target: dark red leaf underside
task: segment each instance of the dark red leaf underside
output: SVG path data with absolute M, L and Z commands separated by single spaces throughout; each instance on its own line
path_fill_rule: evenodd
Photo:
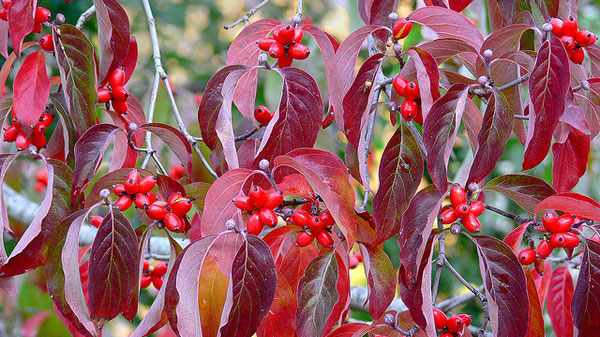
M 396 272 L 388 256 L 383 249 L 383 244 L 372 248 L 360 244 L 367 279 L 369 292 L 369 314 L 375 319 L 380 318 L 385 312 L 394 298 L 396 293 L 396 283 L 397 281 Z
M 8 13 L 8 27 L 10 38 L 15 54 L 20 57 L 22 49 L 22 44 L 25 36 L 29 34 L 33 30 L 34 22 L 34 14 L 37 1 L 33 0 L 19 0 L 21 1 L 16 1 L 9 6 Z
M 556 193 L 556 191 L 547 183 L 542 179 L 532 176 L 520 174 L 509 174 L 497 177 L 488 182 L 484 188 L 485 190 L 489 190 L 501 193 L 502 194 L 515 202 L 529 213 L 534 215 L 536 207 L 539 202 Z
M 536 214 L 543 210 L 552 210 L 563 211 L 571 214 L 575 214 L 581 217 L 597 221 L 600 221 L 600 204 L 594 200 L 586 196 L 576 193 L 559 193 L 548 197 L 542 201 L 536 206 L 535 213 Z
M 46 61 L 44 51 L 38 51 L 27 56 L 23 62 L 14 80 L 13 89 L 13 109 L 26 135 L 30 137 L 34 128 L 45 108 L 50 94 L 50 83 L 46 69 Z
M 600 243 L 586 239 L 585 243 L 580 271 L 575 289 L 571 307 L 575 327 L 578 331 L 578 336 L 595 336 L 600 330 L 600 321 L 598 318 L 600 314 Z
M 571 314 L 571 309 L 574 291 L 574 285 L 568 266 L 559 266 L 552 271 L 552 277 L 549 285 L 547 303 L 547 310 L 551 320 L 553 328 L 557 335 L 557 336 L 574 337 L 573 318 Z

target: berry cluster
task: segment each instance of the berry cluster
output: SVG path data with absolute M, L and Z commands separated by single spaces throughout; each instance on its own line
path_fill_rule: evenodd
M 48 181 L 48 174 L 47 169 L 44 168 L 37 172 L 35 178 L 36 178 L 36 182 L 34 185 L 34 190 L 37 192 L 41 192 L 47 187 Z
M 283 200 L 283 193 L 280 191 L 272 191 L 267 193 L 259 186 L 253 186 L 248 195 L 242 195 L 238 196 L 233 199 L 235 206 L 243 211 L 247 211 L 250 215 L 247 221 L 247 230 L 249 234 L 259 235 L 265 226 L 273 228 L 278 222 L 278 218 L 277 214 L 273 209 L 279 206 Z
M 549 22 L 552 26 L 552 33 L 561 39 L 567 51 L 568 55 L 572 62 L 580 65 L 584 61 L 585 55 L 582 48 L 589 46 L 595 43 L 597 39 L 596 35 L 586 30 L 579 30 L 577 22 L 573 16 L 570 16 L 564 21 L 558 18 L 554 18 Z
M 259 125 L 267 125 L 271 120 L 273 118 L 274 112 L 271 112 L 267 107 L 263 106 L 258 106 L 254 111 L 254 116 L 256 120 L 261 124 Z
M 360 251 L 355 252 L 357 253 L 352 254 L 349 256 L 350 260 L 350 264 L 349 267 L 350 269 L 354 269 L 363 261 L 362 254 Z
M 303 36 L 303 31 L 299 28 L 295 28 L 290 24 L 280 24 L 273 29 L 273 38 L 263 38 L 257 41 L 258 47 L 262 50 L 268 52 L 269 56 L 278 59 L 278 66 L 281 68 L 289 67 L 292 63 L 294 59 L 305 59 L 309 57 L 310 53 L 310 49 L 301 43 Z
M 434 323 L 436 328 L 444 331 L 439 337 L 455 337 L 455 333 L 459 333 L 462 332 L 463 328 L 467 327 L 471 324 L 472 318 L 469 314 L 461 314 L 448 318 L 443 311 L 436 308 L 433 308 Z
M 443 224 L 450 224 L 455 222 L 459 217 L 464 226 L 469 232 L 476 233 L 481 230 L 481 225 L 477 217 L 483 213 L 485 209 L 485 206 L 483 202 L 478 200 L 468 202 L 466 196 L 465 190 L 459 185 L 452 186 L 450 193 L 450 197 L 451 205 L 447 205 L 442 208 L 439 220 Z
M 191 199 L 184 197 L 178 191 L 170 195 L 166 203 L 163 201 L 158 201 L 151 204 L 146 208 L 146 214 L 148 217 L 161 223 L 169 230 L 173 232 L 183 232 L 187 229 L 186 226 L 185 217 L 192 207 L 192 203 Z
M 41 7 L 37 7 L 34 14 L 34 24 L 33 28 L 32 33 L 40 33 L 42 29 L 44 23 L 50 21 L 51 17 L 51 12 L 46 8 Z M 2 0 L 2 7 L 0 10 L 0 19 L 5 20 L 3 21 L 8 21 L 8 9 L 11 4 L 11 0 Z
M 302 208 L 296 209 L 289 220 L 292 224 L 305 228 L 298 236 L 296 240 L 296 246 L 303 247 L 307 246 L 315 240 L 325 247 L 333 247 L 334 241 L 331 235 L 331 228 L 336 223 L 328 209 L 324 211 L 319 215 L 315 216 L 311 215 L 311 203 L 305 203 Z
M 100 103 L 105 103 L 108 110 L 111 105 L 115 112 L 119 114 L 126 114 L 128 110 L 127 100 L 130 94 L 128 90 L 124 87 L 126 78 L 125 70 L 121 67 L 117 67 L 111 74 L 109 81 L 110 87 L 102 87 L 97 89 L 98 101 Z
M 143 269 L 143 274 L 141 279 L 140 288 L 146 288 L 152 283 L 156 289 L 160 289 L 163 284 L 164 280 L 164 276 L 168 270 L 168 266 L 165 262 L 161 262 L 154 266 L 155 267 L 150 267 L 149 262 L 145 259 Z
M 398 95 L 405 97 L 405 100 L 401 106 L 401 113 L 404 119 L 407 121 L 415 120 L 418 124 L 423 124 L 423 119 L 421 107 L 420 91 L 417 83 L 410 81 L 410 82 L 398 75 L 393 79 L 393 86 Z
M 4 140 L 7 142 L 14 142 L 18 150 L 25 150 L 31 143 L 39 149 L 40 149 L 46 146 L 47 142 L 44 132 L 53 123 L 53 115 L 48 113 L 43 113 L 40 117 L 38 122 L 34 127 L 31 139 L 26 136 L 21 125 L 18 121 L 18 117 L 13 112 L 12 125 L 4 132 Z
M 574 248 L 578 246 L 580 242 L 579 238 L 575 233 L 570 231 L 573 224 L 582 222 L 577 216 L 567 214 L 557 217 L 553 212 L 546 212 L 542 218 L 542 226 L 535 229 L 541 232 L 548 232 L 542 239 L 535 251 L 532 247 L 525 249 L 518 253 L 518 258 L 521 263 L 525 265 L 533 263 L 536 257 L 543 259 L 549 256 L 555 248 Z
M 412 28 L 412 22 L 408 19 L 410 18 L 406 17 L 395 22 L 395 23 L 392 30 L 394 39 L 397 40 L 402 39 L 409 35 L 410 32 Z
M 113 192 L 119 197 L 114 205 L 122 211 L 125 211 L 134 203 L 137 208 L 145 209 L 156 201 L 156 195 L 151 191 L 156 185 L 157 178 L 154 176 L 147 176 L 142 179 L 140 173 L 134 168 L 128 175 L 125 182 L 122 184 L 113 185 Z
M 90 224 L 98 229 L 101 224 L 104 218 L 101 216 L 92 216 L 90 219 Z
M 168 175 L 173 179 L 178 181 L 179 180 L 185 175 L 185 169 L 180 165 L 173 165 L 168 171 Z

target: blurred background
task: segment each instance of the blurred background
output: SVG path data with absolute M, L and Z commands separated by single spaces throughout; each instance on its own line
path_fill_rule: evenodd
M 151 2 L 156 20 L 164 66 L 170 77 L 179 107 L 192 135 L 200 136 L 197 121 L 198 102 L 210 77 L 224 65 L 228 46 L 243 27 L 243 23 L 230 30 L 223 29 L 223 25 L 233 22 L 261 0 L 193 0 L 155 0 Z M 66 336 L 70 335 L 53 313 L 52 302 L 46 291 L 43 268 L 38 269 L 18 278 L 20 293 L 15 300 L 0 293 L 0 336 Z M 139 59 L 136 71 L 127 87 L 147 108 L 154 72 L 154 67 L 147 22 L 140 1 L 122 0 L 139 47 Z M 351 32 L 363 24 L 358 14 L 356 0 L 305 0 L 304 5 L 304 19 L 317 25 L 341 41 Z M 447 256 L 457 269 L 476 286 L 481 285 L 475 247 L 466 237 L 448 235 L 446 239 Z M 35 176 L 41 167 L 32 161 L 24 159 L 16 161 L 17 168 L 9 173 L 6 180 L 9 185 L 37 203 L 43 196 L 34 190 Z M 372 188 L 377 188 L 377 172 L 383 149 L 394 132 L 387 110 L 380 110 L 375 133 L 374 146 L 369 162 Z M 449 165 L 449 178 L 459 181 L 469 171 L 472 157 L 465 131 L 461 130 Z M 128 336 L 151 304 L 156 291 L 151 287 L 142 291 L 138 318 L 132 324 L 119 317 L 107 324 L 104 336 Z M 596 140 L 592 146 L 588 171 L 574 190 L 599 200 L 600 196 L 598 188 L 600 148 Z M 273 110 L 277 107 L 281 92 L 282 81 L 275 74 L 260 74 L 256 105 L 265 105 Z M 491 177 L 520 172 L 523 155 L 523 147 L 513 136 Z M 67 23 L 75 24 L 80 15 L 92 4 L 90 0 L 78 0 L 71 2 L 41 0 L 38 4 L 51 10 L 52 14 L 64 13 Z M 251 18 L 250 22 L 269 17 L 288 23 L 296 9 L 296 0 L 272 0 Z M 579 25 L 600 35 L 600 0 L 580 0 L 579 5 Z M 309 61 L 296 61 L 293 65 L 304 69 L 314 76 L 322 89 L 326 87 L 324 66 L 315 41 L 309 38 L 304 41 L 312 50 Z M 320 133 L 316 147 L 331 151 L 344 158 L 345 138 L 334 125 Z M 516 224 L 488 211 L 480 218 L 483 225 L 483 233 L 503 238 Z M 438 302 L 468 291 L 444 269 Z M 486 1 L 477 0 L 463 12 L 487 35 Z M 174 124 L 164 88 L 161 88 L 156 109 L 156 121 Z M 490 193 L 486 197 L 489 204 L 523 216 L 527 214 L 506 198 Z M 403 43 L 406 48 L 432 38 L 432 34 L 417 26 Z M 457 309 L 455 313 L 468 313 L 474 316 L 474 325 L 480 325 L 482 316 L 480 305 L 474 300 Z M 541 165 L 525 173 L 541 177 L 551 184 L 551 160 L 550 155 Z M 83 28 L 96 47 L 98 43 L 96 18 L 92 17 Z M 366 286 L 362 264 L 351 272 L 351 281 L 353 286 Z M 403 17 L 422 4 L 407 0 L 400 0 L 398 15 Z M 234 110 L 234 124 L 238 135 L 253 126 Z M 392 261 L 397 268 L 399 248 L 394 238 L 384 244 Z M 194 180 L 212 181 L 209 177 L 195 158 Z M 174 166 L 178 160 L 164 147 L 160 155 L 167 167 Z M 388 77 L 398 72 L 398 64 L 387 60 L 383 70 Z M 365 321 L 371 320 L 367 313 L 353 312 L 350 318 Z M 50 55 L 47 59 L 49 73 L 59 75 L 53 59 Z M 14 145 L 2 143 L 2 152 L 14 151 Z M 358 195 L 357 202 L 361 201 L 362 191 L 354 180 Z M 9 252 L 15 244 L 14 240 L 7 240 L 6 245 Z M 9 89 L 15 74 L 14 70 L 7 81 Z M 17 228 L 24 229 L 23 224 L 11 223 Z M 97 177 L 109 168 L 102 166 Z M 364 60 L 367 54 L 364 50 L 359 60 Z M 458 67 L 450 62 L 443 67 Z M 38 40 L 40 35 L 34 35 L 30 40 Z M 548 326 L 548 336 L 554 335 Z M 13 69 L 19 69 L 18 60 Z M 43 33 L 50 33 L 46 26 Z M 429 183 L 424 179 L 422 187 Z

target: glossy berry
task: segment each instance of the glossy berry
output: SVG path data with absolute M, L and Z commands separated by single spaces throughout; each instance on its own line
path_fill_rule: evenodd
M 261 222 L 259 212 L 254 212 L 249 218 L 247 222 L 247 230 L 249 234 L 259 235 L 264 227 L 264 224 Z
M 295 30 L 293 26 L 289 24 L 284 24 L 286 25 L 281 26 L 278 33 L 278 41 L 283 44 L 287 44 L 291 43 L 294 39 L 295 34 Z
M 17 148 L 17 149 L 22 150 L 26 149 L 30 144 L 30 139 L 26 137 L 25 133 L 21 131 L 17 134 L 15 141 L 15 144 Z
M 33 26 L 32 33 L 36 34 L 41 32 L 43 27 L 43 24 L 40 22 L 35 22 Z
M 39 44 L 42 49 L 46 51 L 54 51 L 54 46 L 52 36 L 51 34 L 46 34 L 42 36 L 39 41 Z
M 294 34 L 293 42 L 296 43 L 301 43 L 301 42 L 303 38 L 303 30 L 299 28 L 296 28 Z
M 456 185 L 451 188 L 450 195 L 450 200 L 453 206 L 455 207 L 459 205 L 460 204 L 466 203 L 466 195 L 465 191 L 461 186 L 457 185 Z
M 309 222 L 308 224 L 309 230 L 313 233 L 318 233 L 324 230 L 326 226 L 321 220 L 319 216 L 314 216 L 312 217 L 311 217 Z
M 152 276 L 159 278 L 166 274 L 168 267 L 166 263 L 165 262 L 161 262 L 154 266 L 152 273 Z
M 47 142 L 45 135 L 42 133 L 34 133 L 31 138 L 31 143 L 39 149 L 43 148 L 46 146 Z
M 419 87 L 417 83 L 410 81 L 407 85 L 405 92 L 405 96 L 407 100 L 413 100 L 413 101 L 419 98 L 420 96 L 420 92 Z
M 266 194 L 262 188 L 258 186 L 253 186 L 250 191 L 248 195 L 250 198 L 250 202 L 254 207 L 255 208 L 262 208 L 266 200 Z
M 149 202 L 149 204 L 154 204 L 152 203 L 156 202 L 157 198 L 155 193 L 151 192 L 147 192 L 146 194 L 148 198 Z
M 113 191 L 115 195 L 120 196 L 124 193 L 125 193 L 125 189 L 124 184 L 118 184 L 113 186 Z
M 565 241 L 564 233 L 555 233 L 550 236 L 550 240 L 549 241 L 552 246 L 556 248 L 564 247 Z
M 304 247 L 310 245 L 308 244 L 312 243 L 315 237 L 312 235 L 304 231 L 301 231 L 296 240 L 296 245 L 300 247 Z
M 559 226 L 558 222 L 558 218 L 554 213 L 550 212 L 547 212 L 543 214 L 542 219 L 542 223 L 546 231 L 553 233 L 558 231 Z
M 150 203 L 148 196 L 147 197 L 146 193 L 137 193 L 135 196 L 135 198 L 134 203 L 137 208 L 145 209 Z
M 480 232 L 481 228 L 481 225 L 477 217 L 471 213 L 461 220 L 464 226 L 468 231 L 472 233 L 476 233 Z
M 267 208 L 271 208 L 271 209 L 279 206 L 283 200 L 283 192 L 279 191 L 273 191 L 271 192 L 266 194 L 266 198 L 263 207 Z
M 457 316 L 453 316 L 455 317 L 448 318 L 446 325 L 449 332 L 460 332 L 464 326 L 464 322 L 461 317 Z
M 482 201 L 478 200 L 477 200 L 470 203 L 471 213 L 472 213 L 476 216 L 480 216 L 484 211 L 485 209 L 485 205 Z
M 181 193 L 177 192 L 173 192 L 169 197 L 167 201 L 168 205 L 171 206 L 175 203 L 176 200 L 183 197 Z
M 414 119 L 414 118 L 417 114 L 418 110 L 418 106 L 416 102 L 411 100 L 405 100 L 401 106 L 401 113 L 403 117 L 406 121 L 410 121 Z
M 443 211 L 440 215 L 440 223 L 445 224 L 450 224 L 455 222 L 458 218 L 454 209 L 453 208 Z
M 139 192 L 143 193 L 147 193 L 151 191 L 156 185 L 157 179 L 157 177 L 153 176 L 147 176 L 143 178 L 142 178 L 139 183 Z
M 393 87 L 397 93 L 401 96 L 405 96 L 406 94 L 406 88 L 408 85 L 408 81 L 402 77 L 398 75 L 394 79 L 392 83 Z
M 283 55 L 278 60 L 278 64 L 279 68 L 285 68 L 291 66 L 291 65 L 293 62 L 293 58 L 289 56 Z
M 172 210 L 172 212 L 181 217 L 185 216 L 191 209 L 192 207 L 192 203 L 190 199 L 186 198 L 179 198 L 171 205 L 170 206 Z
M 129 178 L 125 181 L 124 185 L 126 194 L 133 195 L 139 192 L 139 183 L 135 180 L 131 178 Z
M 558 225 L 557 232 L 565 232 L 571 228 L 571 227 L 574 223 L 574 219 L 571 215 L 565 214 L 561 216 L 557 219 L 557 220 Z
M 163 221 L 167 229 L 173 232 L 182 232 L 184 229 L 185 225 L 181 218 L 177 215 L 174 213 L 167 213 L 164 218 Z
M 264 51 L 268 51 L 270 47 L 276 40 L 271 38 L 262 38 L 256 42 L 259 48 L 260 49 Z
M 45 133 L 45 132 L 47 128 L 44 124 L 40 123 L 37 123 L 33 131 L 34 135 L 36 133 Z
M 328 232 L 323 230 L 317 233 L 316 234 L 316 238 L 317 240 L 322 246 L 327 247 L 333 247 L 334 242 L 332 237 L 331 236 Z
M 271 120 L 273 116 L 273 114 L 269 109 L 264 106 L 258 106 L 254 111 L 254 116 L 257 121 L 262 125 L 267 125 Z
M 436 329 L 443 329 L 446 325 L 447 321 L 447 317 L 444 312 L 437 308 L 433 308 L 433 313 L 434 321 Z
M 296 209 L 292 215 L 291 218 L 292 222 L 296 225 L 301 227 L 308 226 L 310 221 L 311 221 L 311 217 L 309 213 L 302 209 Z
M 112 106 L 115 112 L 119 114 L 126 114 L 128 110 L 128 103 L 123 101 L 117 101 L 113 100 L 112 102 Z
M 125 72 L 123 68 L 119 67 L 115 69 L 112 71 L 109 81 L 110 85 L 113 90 L 117 87 L 122 87 L 125 83 Z
M 52 114 L 46 113 L 44 113 L 40 116 L 39 123 L 47 127 L 50 126 L 53 122 L 54 118 Z
M 119 210 L 124 211 L 128 209 L 132 204 L 133 202 L 132 198 L 128 195 L 122 195 L 115 203 L 115 205 Z
M 11 0 L 3 0 L 2 3 L 2 7 L 6 9 L 8 9 L 11 3 Z
M 180 180 L 185 174 L 185 170 L 183 166 L 179 165 L 174 165 L 168 170 L 168 174 L 172 179 L 176 180 Z
M 160 221 L 164 219 L 167 213 L 167 210 L 162 206 L 154 204 L 151 204 L 145 211 L 147 216 L 151 219 Z
M 539 244 L 536 250 L 536 253 L 539 258 L 543 259 L 547 257 L 551 254 L 553 250 L 553 246 L 547 241 L 546 240 L 542 240 Z
M 455 208 L 455 212 L 458 217 L 462 219 L 467 217 L 470 213 L 471 215 L 471 210 L 469 205 L 465 203 L 464 203 L 457 205 Z
M 98 228 L 102 222 L 103 221 L 103 217 L 99 216 L 92 216 L 90 222 L 94 227 Z
M 573 37 L 568 35 L 564 35 L 566 36 L 561 37 L 561 42 L 562 40 L 563 44 L 567 50 L 573 50 L 573 49 L 575 46 L 575 41 Z
M 146 275 L 144 275 L 141 277 L 140 288 L 147 288 L 152 282 L 152 276 Z
M 458 314 L 460 315 L 456 315 L 463 320 L 465 326 L 470 326 L 470 325 L 472 321 L 472 316 L 468 314 Z
M 574 17 L 573 16 L 569 16 L 563 23 L 562 28 L 563 28 L 562 32 L 564 36 L 575 36 L 578 30 L 578 24 Z
M 4 140 L 7 142 L 13 142 L 16 140 L 17 136 L 20 131 L 17 127 L 13 126 L 11 126 L 5 131 L 4 136 Z
M 97 92 L 98 100 L 99 103 L 105 103 L 109 101 L 112 97 L 112 96 L 109 90 L 105 88 L 98 88 Z
M 161 278 L 152 277 L 152 282 L 153 286 L 157 289 L 160 289 L 162 287 L 164 280 Z
M 323 224 L 324 228 L 325 227 L 331 226 L 335 224 L 335 220 L 329 210 L 327 210 L 325 211 L 319 215 L 319 218 Z
M 48 22 L 51 18 L 51 13 L 48 9 L 41 7 L 37 7 L 35 12 L 35 16 L 34 19 L 36 23 L 41 23 Z
M 48 182 L 48 173 L 46 169 L 42 169 L 36 173 L 36 177 L 35 175 L 37 181 L 43 183 L 43 184 L 47 184 Z
M 575 40 L 580 47 L 586 47 L 594 43 L 595 42 L 593 39 L 594 34 L 587 30 L 581 30 L 577 32 L 575 36 Z
M 236 207 L 242 210 L 247 211 L 253 210 L 254 208 L 255 207 L 250 204 L 250 197 L 246 196 L 238 196 L 234 198 L 234 202 Z
M 113 87 L 112 90 L 112 96 L 114 100 L 123 102 L 127 101 L 128 98 L 130 94 L 128 90 L 126 88 L 122 86 L 117 86 L 119 87 Z
M 561 19 L 557 18 L 553 18 L 550 22 L 550 23 L 552 26 L 552 34 L 558 37 L 562 37 L 563 35 L 563 22 Z
M 260 209 L 259 213 L 260 221 L 265 225 L 270 227 L 274 227 L 277 224 L 278 220 L 277 215 L 273 209 L 264 207 Z
M 585 58 L 585 54 L 582 47 L 575 47 L 572 52 L 571 56 L 570 57 L 571 61 L 576 64 L 582 64 Z
M 524 265 L 528 265 L 534 262 L 536 253 L 533 248 L 527 248 L 518 253 L 518 258 L 519 262 Z
M 273 58 L 279 58 L 284 55 L 285 48 L 284 47 L 282 43 L 275 41 L 277 42 L 272 43 L 270 47 L 269 46 L 268 54 Z
M 359 262 L 363 262 L 363 259 L 361 251 L 357 251 L 354 255 L 359 261 Z
M 408 18 L 404 18 L 399 20 L 394 24 L 393 29 L 393 34 L 394 38 L 398 40 L 401 39 L 405 38 L 410 32 L 412 28 L 412 22 L 408 20 L 406 19 Z
M 442 337 L 455 337 L 453 333 L 445 332 L 447 333 L 443 333 L 439 336 Z
M 288 51 L 288 55 L 293 58 L 296 59 L 305 59 L 309 57 L 310 53 L 310 49 L 306 46 L 300 43 L 297 43 L 289 47 Z
M 0 19 L 4 21 L 7 21 L 8 19 L 8 12 L 7 8 L 1 8 L 0 11 Z
M 564 232 L 566 233 L 563 233 L 564 239 L 564 248 L 574 248 L 578 246 L 580 242 L 580 240 L 579 238 L 576 234 L 568 232 Z
M 349 267 L 350 269 L 354 269 L 358 266 L 360 262 L 359 261 L 354 255 L 350 255 L 349 260 Z

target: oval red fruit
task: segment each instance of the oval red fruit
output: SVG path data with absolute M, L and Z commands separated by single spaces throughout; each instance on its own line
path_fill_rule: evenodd
M 26 149 L 30 144 L 30 139 L 26 137 L 25 133 L 21 131 L 17 134 L 15 142 L 17 149 L 22 150 Z
M 152 281 L 152 276 L 148 275 L 144 275 L 141 277 L 140 288 L 145 288 L 149 286 Z
M 262 125 L 267 125 L 270 121 L 272 119 L 273 115 L 267 107 L 263 106 L 258 106 L 254 111 L 254 116 L 257 121 Z
M 402 39 L 406 37 L 410 32 L 412 28 L 412 22 L 408 20 L 406 19 L 408 18 L 404 18 L 399 20 L 394 24 L 393 29 L 393 35 L 395 39 Z
M 36 23 L 41 23 L 48 22 L 51 18 L 51 11 L 46 8 L 41 7 L 37 7 L 35 12 L 35 16 L 34 19 Z
M 284 47 L 281 43 L 276 41 L 277 42 L 272 43 L 268 50 L 269 56 L 271 56 L 273 58 L 278 58 L 284 55 L 284 51 L 285 51 Z
M 321 221 L 320 217 L 316 216 L 312 216 L 314 217 L 311 217 L 309 222 L 308 225 L 310 231 L 318 236 L 318 233 L 324 231 L 326 225 Z
M 536 250 L 536 253 L 539 258 L 543 259 L 547 257 L 551 254 L 553 250 L 553 246 L 547 241 L 546 240 L 542 240 L 539 244 Z
M 434 321 L 436 329 L 443 329 L 446 325 L 447 321 L 447 317 L 444 312 L 437 308 L 433 308 L 433 313 Z
M 11 126 L 5 131 L 4 136 L 4 140 L 7 142 L 13 142 L 15 141 L 20 130 L 14 126 Z
M 124 184 L 118 184 L 113 186 L 113 191 L 115 195 L 120 196 L 124 193 L 125 193 L 125 189 Z
M 111 93 L 110 92 L 107 88 L 98 88 L 97 90 L 98 102 L 101 103 L 105 103 L 110 101 L 112 97 Z
M 314 236 L 304 231 L 301 231 L 296 240 L 296 245 L 300 247 L 304 247 L 309 245 L 309 244 L 313 242 L 314 238 Z
M 240 209 L 245 211 L 249 211 L 255 209 L 250 203 L 250 198 L 247 196 L 242 195 L 234 198 L 234 202 L 236 207 Z
M 440 223 L 445 224 L 450 224 L 455 222 L 458 218 L 454 209 L 453 208 L 443 211 L 440 215 Z
M 464 226 L 468 231 L 472 233 L 476 233 L 480 232 L 481 228 L 481 226 L 480 222 L 476 216 L 471 213 L 469 215 L 462 219 L 462 222 Z
M 405 100 L 401 106 L 401 114 L 404 119 L 404 120 L 409 121 L 413 120 L 416 116 L 418 112 L 418 106 L 416 102 L 411 100 Z
M 143 178 L 142 178 L 139 183 L 139 192 L 144 193 L 150 192 L 156 185 L 157 180 L 157 176 L 147 176 Z
M 323 226 L 326 227 L 331 226 L 335 224 L 335 220 L 331 214 L 332 213 L 328 210 L 326 210 L 318 216 L 323 224 Z
M 464 326 L 464 322 L 461 317 L 457 316 L 453 316 L 455 317 L 448 318 L 446 325 L 449 332 L 460 332 Z
M 172 212 L 181 217 L 185 216 L 191 209 L 192 207 L 192 203 L 190 199 L 182 197 L 178 199 L 171 205 L 170 206 L 172 210 Z
M 137 208 L 145 209 L 150 203 L 148 196 L 147 197 L 146 193 L 137 193 L 135 196 L 135 198 L 134 203 Z
M 250 234 L 259 235 L 264 227 L 264 224 L 261 222 L 259 212 L 254 212 L 249 218 L 247 222 L 247 232 Z
M 152 283 L 155 288 L 159 290 L 162 286 L 164 281 L 163 280 L 162 278 L 152 277 Z
M 294 59 L 305 59 L 309 57 L 310 55 L 310 49 L 305 45 L 300 43 L 296 43 L 296 44 L 290 46 L 288 50 L 288 55 Z
M 273 191 L 271 192 L 266 194 L 266 198 L 263 207 L 267 208 L 271 208 L 271 209 L 279 206 L 283 200 L 283 192 L 279 191 Z
M 452 204 L 454 207 L 458 206 L 458 205 L 466 202 L 466 194 L 464 188 L 458 185 L 456 185 L 451 188 L 450 195 L 450 200 Z
M 406 94 L 406 88 L 408 85 L 408 81 L 404 78 L 398 75 L 397 75 L 394 79 L 392 83 L 395 90 L 400 96 L 405 96 Z
M 46 51 L 54 51 L 54 46 L 52 36 L 51 34 L 46 34 L 42 36 L 39 41 L 39 44 L 42 49 Z
M 472 213 L 476 216 L 480 216 L 484 211 L 485 209 L 485 205 L 482 201 L 478 200 L 471 202 L 469 206 L 470 206 L 471 212 Z
M 562 27 L 563 29 L 562 31 L 563 35 L 568 36 L 575 36 L 578 30 L 578 24 L 574 17 L 573 16 L 569 16 L 563 23 Z
M 465 326 L 469 326 L 471 324 L 472 320 L 472 316 L 468 314 L 460 314 L 456 316 L 460 317 L 462 319 Z
M 576 64 L 582 64 L 585 58 L 585 54 L 582 47 L 575 47 L 572 52 L 571 57 L 570 55 L 570 60 Z
M 293 214 L 292 213 L 291 219 L 294 225 L 301 226 L 301 227 L 308 226 L 311 219 L 311 217 L 309 213 L 302 209 L 296 209 Z
M 268 227 L 273 227 L 278 223 L 278 219 L 277 215 L 273 209 L 264 207 L 260 209 L 259 214 L 261 222 L 265 225 L 270 226 Z
M 405 96 L 407 100 L 411 100 L 413 101 L 417 100 L 420 96 L 420 90 L 418 84 L 415 82 L 409 82 L 407 85 L 405 92 Z
M 557 219 L 558 226 L 557 228 L 557 232 L 565 232 L 570 229 L 573 224 L 574 224 L 574 217 L 568 214 L 564 214 Z
M 262 208 L 266 200 L 266 194 L 263 189 L 259 186 L 254 185 L 251 189 L 248 195 L 250 198 L 250 203 L 256 208 Z
M 173 232 L 182 232 L 184 229 L 185 225 L 181 218 L 177 215 L 174 213 L 167 213 L 164 218 L 163 221 L 167 229 Z
M 552 246 L 556 248 L 564 247 L 565 243 L 565 238 L 564 233 L 555 233 L 550 236 L 550 241 L 549 241 Z
M 550 23 L 552 26 L 552 34 L 558 37 L 562 37 L 563 35 L 563 22 L 561 19 L 557 18 L 553 18 L 550 22 Z
M 151 204 L 146 210 L 146 215 L 151 219 L 160 221 L 164 219 L 167 213 L 167 210 L 162 206 L 154 204 Z
M 126 102 L 113 100 L 112 102 L 112 106 L 115 112 L 119 114 L 126 114 L 128 110 L 128 103 Z
M 112 96 L 114 100 L 123 102 L 127 101 L 128 98 L 130 94 L 128 90 L 126 88 L 122 86 L 117 86 L 119 87 L 113 87 L 112 90 Z
M 121 66 L 117 68 L 112 71 L 109 81 L 111 88 L 112 88 L 121 87 L 125 84 L 125 79 L 126 75 L 124 70 Z
M 170 207 L 177 199 L 182 198 L 182 194 L 178 192 L 175 192 L 171 194 L 168 199 L 167 202 L 167 203 Z
M 119 210 L 124 211 L 128 209 L 132 204 L 133 202 L 132 198 L 128 195 L 122 195 L 115 203 L 115 205 Z
M 558 223 L 558 218 L 554 213 L 550 212 L 547 212 L 543 214 L 542 219 L 542 223 L 546 231 L 551 232 L 553 233 L 558 231 L 559 224 Z
M 531 248 L 527 248 L 518 253 L 518 258 L 519 262 L 524 265 L 528 265 L 534 262 L 536 253 L 535 253 L 534 249 Z
M 565 232 L 564 234 L 563 232 L 564 240 L 564 248 L 574 248 L 578 246 L 580 242 L 578 235 L 569 232 Z
M 303 30 L 300 28 L 296 28 L 294 34 L 293 42 L 297 43 L 301 43 L 301 42 L 303 38 Z
M 466 218 L 467 216 L 471 214 L 471 209 L 469 205 L 465 203 L 463 203 L 458 205 L 454 208 L 454 209 L 457 216 L 462 219 Z
M 166 273 L 168 269 L 168 265 L 164 262 L 161 262 L 154 266 L 152 273 L 152 276 L 157 277 L 161 277 L 166 274 Z
M 332 247 L 333 247 L 334 242 L 332 237 L 331 236 L 328 232 L 323 230 L 317 233 L 316 234 L 316 238 L 317 240 L 322 246 L 331 248 Z
M 281 26 L 279 30 L 278 39 L 279 42 L 285 45 L 290 43 L 294 40 L 295 34 L 295 30 L 293 26 L 289 24 L 284 24 L 286 25 Z
M 271 38 L 263 38 L 259 40 L 258 39 L 257 44 L 259 48 L 260 49 L 264 51 L 268 51 L 270 47 L 276 40 Z
M 279 68 L 285 68 L 291 66 L 291 65 L 293 62 L 293 58 L 289 56 L 283 55 L 278 59 L 278 63 L 277 64 Z
M 90 222 L 94 227 L 98 228 L 101 224 L 103 220 L 103 217 L 101 216 L 92 216 Z

